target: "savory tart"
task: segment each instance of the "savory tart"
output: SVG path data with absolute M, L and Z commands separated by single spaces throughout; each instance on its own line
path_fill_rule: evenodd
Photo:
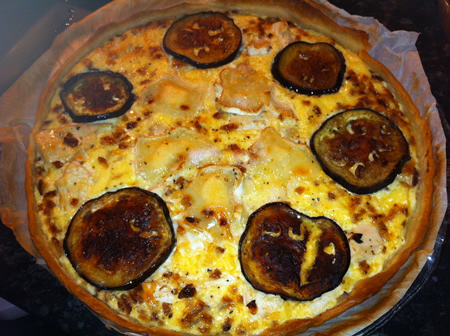
M 387 69 L 369 56 L 366 33 L 340 27 L 323 14 L 315 2 L 283 0 L 275 2 L 233 1 L 139 2 L 126 20 L 109 24 L 100 29 L 61 66 L 46 88 L 39 107 L 37 121 L 31 137 L 27 170 L 27 187 L 30 229 L 35 245 L 51 269 L 67 288 L 100 316 L 123 329 L 150 334 L 279 335 L 300 333 L 339 315 L 378 292 L 420 244 L 428 226 L 431 204 L 433 164 L 429 129 L 405 91 Z M 129 9 L 123 0 L 109 6 Z

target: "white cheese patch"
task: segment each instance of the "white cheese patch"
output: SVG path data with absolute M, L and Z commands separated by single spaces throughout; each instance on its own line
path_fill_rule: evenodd
M 252 155 L 243 184 L 243 203 L 245 208 L 251 212 L 266 203 L 278 201 L 286 201 L 290 199 L 288 184 L 292 180 L 302 179 L 307 185 L 317 179 L 320 169 L 313 156 L 310 150 L 306 145 L 293 143 L 283 138 L 272 128 L 268 128 L 262 132 L 260 137 L 250 149 Z
M 95 141 L 97 137 L 96 131 L 103 126 L 100 124 L 93 125 L 81 124 L 69 124 L 53 129 L 49 129 L 41 131 L 35 135 L 35 139 L 44 158 L 48 162 L 54 162 L 56 161 L 65 162 L 71 159 L 76 154 Z
M 164 136 L 156 137 L 143 137 L 138 140 L 137 147 L 137 160 L 136 167 L 139 175 L 145 182 L 148 186 L 153 186 L 167 179 L 170 175 L 174 174 L 181 169 L 186 169 L 200 165 L 205 165 L 214 161 L 219 156 L 219 150 L 210 139 L 203 135 L 184 128 L 178 128 L 172 133 Z
M 376 226 L 368 224 L 364 224 L 358 226 L 353 229 L 351 233 L 362 234 L 360 241 L 362 242 L 358 243 L 355 239 L 349 239 L 350 246 L 353 260 L 356 261 L 367 260 L 371 260 L 381 252 L 384 245 L 383 240 L 380 235 Z

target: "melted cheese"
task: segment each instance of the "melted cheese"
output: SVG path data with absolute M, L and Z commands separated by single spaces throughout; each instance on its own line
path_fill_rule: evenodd
M 223 110 L 227 112 L 239 114 L 257 114 L 268 105 L 270 101 L 269 96 L 271 85 L 269 79 L 265 77 L 263 73 L 255 70 L 248 64 L 241 64 L 235 68 L 226 68 L 221 71 L 220 76 L 222 90 L 218 102 L 218 106 Z
M 307 183 L 313 181 L 322 175 L 320 167 L 316 162 L 310 150 L 306 145 L 293 143 L 284 139 L 272 128 L 268 128 L 261 133 L 261 135 L 250 149 L 251 157 L 248 167 L 247 175 L 244 179 L 243 202 L 244 206 L 250 213 L 266 203 L 287 200 L 294 198 L 289 187 L 295 181 L 304 181 Z
M 241 177 L 241 173 L 238 169 L 233 167 L 213 166 L 208 166 L 200 170 L 194 180 L 186 187 L 182 194 L 190 197 L 189 204 L 184 212 L 187 216 L 191 216 L 195 219 L 206 223 L 206 227 L 217 226 L 221 225 L 224 226 L 233 220 L 236 208 L 234 197 L 234 191 L 239 184 Z
M 82 150 L 95 141 L 97 137 L 96 131 L 102 127 L 100 125 L 71 124 L 52 129 L 43 130 L 36 134 L 35 139 L 41 153 L 47 162 L 65 162 L 70 160 L 75 155 Z
M 193 117 L 199 108 L 202 101 L 202 90 L 189 83 L 185 83 L 174 75 L 174 78 L 164 78 L 157 82 L 152 84 L 149 88 L 144 90 L 143 95 L 143 99 L 147 104 L 151 112 L 157 115 L 157 118 L 168 118 L 175 119 L 180 118 Z M 169 120 L 171 124 L 174 120 Z
M 137 164 L 138 176 L 142 179 L 144 183 L 151 187 L 156 184 L 166 179 L 172 174 L 181 169 L 183 170 L 213 162 L 215 158 L 219 155 L 219 150 L 209 138 L 188 129 L 178 128 L 172 133 L 166 136 L 146 138 L 144 137 L 139 139 L 137 145 Z
M 49 240 L 61 243 L 73 215 L 82 204 L 106 192 L 133 185 L 158 193 L 168 205 L 177 235 L 176 249 L 161 267 L 137 289 L 129 291 L 98 291 L 79 278 L 64 255 L 60 262 L 80 284 L 120 314 L 128 315 L 142 324 L 195 334 L 204 333 L 257 334 L 274 325 L 293 319 L 311 318 L 335 306 L 345 292 L 350 292 L 357 282 L 381 270 L 384 264 L 402 245 L 404 238 L 404 224 L 415 203 L 412 173 L 403 173 L 387 188 L 371 195 L 354 195 L 345 190 L 322 171 L 308 145 L 312 133 L 331 115 L 364 102 L 370 107 L 402 120 L 401 106 L 393 100 L 384 84 L 371 75 L 370 71 L 358 57 L 335 44 L 345 57 L 347 73 L 339 93 L 316 97 L 299 95 L 282 87 L 269 73 L 276 52 L 295 40 L 330 42 L 325 38 L 280 20 L 266 20 L 233 14 L 233 19 L 243 32 L 243 50 L 234 61 L 223 67 L 201 70 L 176 61 L 162 50 L 161 41 L 171 21 L 153 22 L 111 38 L 76 64 L 66 79 L 75 74 L 93 69 L 121 72 L 133 85 L 136 100 L 131 110 L 121 117 L 94 124 L 73 125 L 62 110 L 58 92 L 54 96 L 43 127 L 37 132 L 36 141 L 43 158 L 36 161 L 37 180 L 35 194 L 39 210 L 39 217 Z M 283 201 L 309 216 L 327 216 L 340 225 L 350 239 L 352 263 L 341 285 L 309 303 L 287 300 L 254 289 L 242 275 L 238 258 L 239 240 L 250 214 L 262 205 L 273 201 Z M 196 294 L 191 298 L 178 298 L 180 291 L 187 285 L 195 286 Z M 315 246 L 309 246 L 305 263 L 313 264 Z M 410 141 L 411 132 L 403 122 L 400 127 Z M 415 147 L 411 144 L 412 162 L 416 162 Z M 325 253 L 334 254 L 334 246 L 326 246 Z M 304 282 L 307 274 L 301 274 Z

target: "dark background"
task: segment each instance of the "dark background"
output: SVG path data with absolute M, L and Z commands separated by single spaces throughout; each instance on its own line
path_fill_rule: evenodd
M 109 330 L 79 301 L 68 293 L 66 289 L 44 268 L 35 264 L 35 259 L 26 253 L 15 240 L 11 230 L 0 224 L 0 296 L 29 313 L 25 317 L 7 321 L 0 320 L 0 336 L 44 335 L 79 336 L 86 335 L 111 336 L 119 334 Z M 0 0 L 0 95 L 51 45 L 54 38 L 68 26 L 109 1 L 98 0 Z M 450 36 L 446 37 L 442 27 L 437 1 L 425 0 L 334 0 L 330 2 L 352 14 L 375 17 L 390 30 L 404 30 L 420 32 L 417 47 L 433 93 L 436 98 L 448 139 L 450 135 L 448 124 L 450 117 Z M 392 335 L 450 335 L 450 249 L 448 245 L 449 231 L 442 233 L 445 241 L 425 268 L 424 272 L 407 297 L 393 312 L 364 332 L 365 335 L 379 336 Z

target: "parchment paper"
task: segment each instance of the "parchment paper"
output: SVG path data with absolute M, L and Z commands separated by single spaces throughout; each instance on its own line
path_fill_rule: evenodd
M 355 333 L 374 322 L 401 299 L 433 252 L 437 236 L 447 208 L 445 138 L 435 100 L 431 93 L 429 84 L 421 63 L 415 44 L 419 33 L 402 31 L 391 32 L 373 18 L 353 16 L 323 0 L 315 0 L 323 5 L 328 15 L 341 25 L 363 30 L 369 33 L 371 46 L 370 55 L 387 66 L 409 93 L 424 119 L 428 120 L 433 136 L 433 146 L 437 172 L 435 180 L 435 192 L 433 196 L 433 206 L 432 223 L 422 246 L 388 284 L 375 296 L 337 318 L 329 321 L 319 328 L 310 329 L 305 335 L 323 332 L 341 335 Z M 36 61 L 0 99 L 0 213 L 2 222 L 13 230 L 17 240 L 28 252 L 36 257 L 39 263 L 45 264 L 32 244 L 27 225 L 25 185 L 25 165 L 29 136 L 35 121 L 35 115 L 41 94 L 47 82 L 65 59 L 88 39 L 94 30 L 107 21 L 121 21 L 134 12 L 132 8 L 123 11 L 127 1 L 119 0 L 122 5 L 110 4 L 71 27 L 57 37 L 51 48 Z M 350 320 L 355 323 L 351 329 L 340 329 L 340 322 Z M 108 321 L 104 321 L 107 326 L 125 332 Z M 156 6 L 164 8 L 165 4 L 161 0 Z M 380 310 L 379 306 L 387 307 Z

